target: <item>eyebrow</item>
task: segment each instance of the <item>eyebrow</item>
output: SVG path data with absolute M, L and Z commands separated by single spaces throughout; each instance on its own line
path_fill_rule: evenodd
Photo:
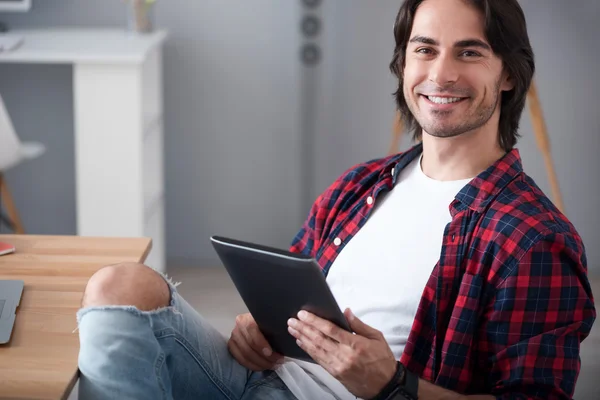
M 490 45 L 479 39 L 471 38 L 470 39 L 466 39 L 458 41 L 453 46 L 457 48 L 476 47 L 481 48 L 486 50 L 491 51 Z M 439 46 L 439 43 L 435 40 L 429 37 L 418 35 L 410 39 L 409 43 L 419 43 L 431 45 L 435 46 Z

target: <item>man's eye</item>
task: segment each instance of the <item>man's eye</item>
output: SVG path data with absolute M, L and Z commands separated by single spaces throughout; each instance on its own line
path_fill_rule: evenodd
M 467 50 L 462 52 L 461 55 L 467 57 L 477 57 L 481 56 L 480 54 L 474 51 Z
M 416 50 L 416 53 L 423 54 L 430 54 L 432 53 L 431 49 L 427 48 L 420 48 Z

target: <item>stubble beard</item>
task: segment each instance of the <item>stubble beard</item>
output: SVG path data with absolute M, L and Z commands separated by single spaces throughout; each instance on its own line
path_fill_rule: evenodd
M 430 135 L 435 137 L 446 138 L 454 137 L 477 129 L 486 124 L 490 119 L 494 113 L 499 101 L 501 83 L 499 79 L 494 86 L 493 101 L 488 104 L 484 104 L 485 99 L 483 99 L 481 104 L 471 113 L 467 114 L 460 122 L 451 125 L 445 122 L 445 118 L 457 111 L 433 111 L 433 118 L 428 118 L 420 114 L 416 103 L 408 102 L 408 107 L 422 129 Z

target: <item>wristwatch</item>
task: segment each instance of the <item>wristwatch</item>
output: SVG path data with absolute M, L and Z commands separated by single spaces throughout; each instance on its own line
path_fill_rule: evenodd
M 404 365 L 397 360 L 397 366 L 395 374 L 390 381 L 375 398 L 370 400 L 418 400 L 418 385 L 419 379 L 417 375 L 406 369 Z

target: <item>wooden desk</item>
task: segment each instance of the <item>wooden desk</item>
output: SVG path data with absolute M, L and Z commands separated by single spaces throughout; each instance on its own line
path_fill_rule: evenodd
M 78 375 L 77 363 L 79 347 L 76 318 L 86 283 L 93 273 L 103 266 L 124 261 L 143 262 L 151 249 L 151 240 L 146 238 L 133 239 L 76 237 L 66 236 L 36 236 L 0 235 L 0 241 L 9 242 L 16 246 L 16 254 L 0 256 L 0 279 L 19 279 L 26 282 L 10 344 L 0 346 L 0 398 L 23 399 L 56 399 L 67 398 L 75 383 Z

